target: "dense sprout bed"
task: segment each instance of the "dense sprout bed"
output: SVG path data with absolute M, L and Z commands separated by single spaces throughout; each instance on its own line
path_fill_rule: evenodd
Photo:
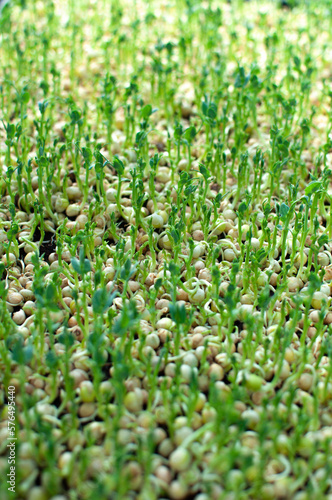
M 0 486 L 1 499 L 54 500 L 135 499 L 254 500 L 332 498 L 332 330 L 331 291 L 332 269 L 332 106 L 332 2 L 237 2 L 186 0 L 141 1 L 47 0 L 6 3 L 1 12 L 0 243 L 0 374 L 1 388 L 0 468 L 3 479 L 8 473 L 8 421 L 10 410 L 8 386 L 15 392 L 16 490 L 10 493 L 5 479 Z

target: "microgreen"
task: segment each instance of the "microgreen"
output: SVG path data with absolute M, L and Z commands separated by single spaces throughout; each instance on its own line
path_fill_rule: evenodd
M 26 2 L 0 2 L 0 167 L 0 388 L 1 416 L 5 423 L 12 412 L 8 387 L 16 387 L 16 499 L 72 498 L 212 498 L 331 498 L 331 366 L 332 196 L 330 185 L 332 165 L 332 94 L 329 81 L 331 29 L 331 5 L 327 0 L 264 2 L 218 2 L 118 2 Z M 6 445 L 2 444 L 0 465 L 5 476 L 9 472 Z M 5 482 L 0 484 L 0 497 L 9 498 Z

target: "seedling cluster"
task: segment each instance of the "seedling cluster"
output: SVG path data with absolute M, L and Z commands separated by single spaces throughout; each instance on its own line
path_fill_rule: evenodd
M 5 481 L 0 484 L 0 499 L 39 500 L 158 500 L 283 500 L 332 499 L 332 90 L 331 81 L 332 5 L 329 0 L 279 1 L 120 0 L 34 1 L 12 0 L 3 5 L 0 15 L 0 296 L 0 476 L 8 475 L 7 439 L 8 387 L 15 388 L 16 448 L 16 493 L 9 492 Z

